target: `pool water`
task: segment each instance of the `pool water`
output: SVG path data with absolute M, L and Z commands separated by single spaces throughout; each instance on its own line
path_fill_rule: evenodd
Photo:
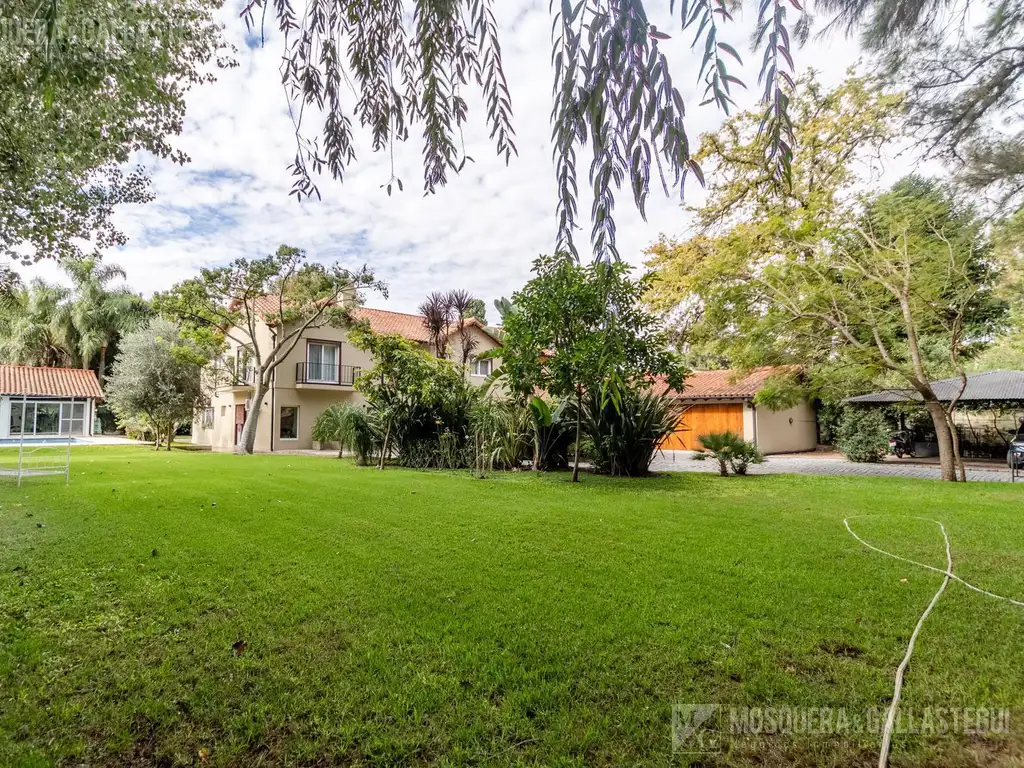
M 31 438 L 26 437 L 23 444 L 27 447 L 49 446 L 56 445 L 68 445 L 68 438 L 64 437 L 53 437 Z M 6 438 L 0 440 L 0 447 L 17 447 L 21 441 L 20 438 Z M 70 438 L 71 445 L 79 441 L 76 438 Z

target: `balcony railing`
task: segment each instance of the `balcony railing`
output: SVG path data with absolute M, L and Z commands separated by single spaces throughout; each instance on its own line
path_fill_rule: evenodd
M 298 363 L 296 367 L 296 384 L 321 384 L 343 386 L 352 386 L 361 373 L 361 369 L 356 366 L 333 365 L 314 363 Z
M 255 383 L 256 374 L 255 369 L 252 365 L 233 371 L 233 386 L 253 386 Z

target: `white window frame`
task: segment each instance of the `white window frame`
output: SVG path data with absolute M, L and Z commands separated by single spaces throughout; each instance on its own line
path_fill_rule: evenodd
M 37 399 L 24 400 L 12 399 L 7 414 L 7 422 L 5 429 L 11 437 L 49 437 L 87 436 L 92 432 L 88 429 L 90 410 L 86 400 Z M 38 432 L 38 406 L 57 406 L 57 431 Z M 15 409 L 21 409 L 21 431 L 15 431 L 12 422 Z M 26 430 L 26 412 L 31 412 L 31 431 Z M 75 417 L 74 412 L 77 407 L 81 409 L 81 417 Z
M 321 341 L 308 341 L 306 347 L 306 370 L 305 381 L 308 383 L 317 383 L 336 384 L 340 383 L 341 377 L 341 344 L 337 342 Z M 322 369 L 326 364 L 322 363 L 323 357 L 323 350 L 327 348 L 332 348 L 336 350 L 335 355 L 335 362 L 333 365 L 337 372 L 336 378 L 313 377 L 311 374 L 311 366 L 315 365 Z M 321 347 L 320 359 L 321 363 L 311 363 L 310 350 L 313 346 Z
M 471 375 L 475 377 L 485 378 L 493 373 L 493 360 L 489 358 L 483 359 L 476 357 L 472 359 Z M 486 364 L 487 368 L 487 373 L 480 373 L 479 368 L 481 364 Z

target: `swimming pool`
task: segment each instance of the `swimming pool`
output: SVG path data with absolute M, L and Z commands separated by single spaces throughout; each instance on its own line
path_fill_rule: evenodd
M 31 447 L 61 445 L 68 445 L 68 438 L 64 437 L 50 436 L 52 437 L 45 437 L 34 438 L 25 437 L 24 444 L 26 448 Z M 5 438 L 0 440 L 0 447 L 17 447 L 21 441 L 20 438 Z M 71 444 L 79 443 L 78 439 L 72 437 L 70 440 Z

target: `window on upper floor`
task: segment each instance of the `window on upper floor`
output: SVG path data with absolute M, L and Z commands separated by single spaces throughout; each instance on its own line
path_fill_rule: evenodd
M 340 366 L 340 345 L 335 343 L 309 342 L 307 346 L 307 353 L 305 381 L 312 382 L 339 383 Z
M 490 375 L 492 371 L 492 365 L 493 361 L 490 359 L 473 358 L 471 365 L 471 372 L 473 376 L 485 377 Z

